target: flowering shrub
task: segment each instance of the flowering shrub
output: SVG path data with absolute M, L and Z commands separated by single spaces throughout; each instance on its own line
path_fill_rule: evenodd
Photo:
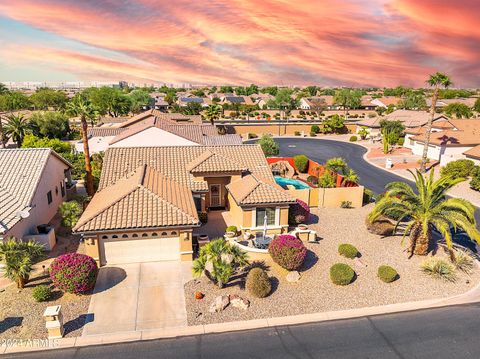
M 269 247 L 269 253 L 274 261 L 282 267 L 286 269 L 291 271 L 300 268 L 303 263 L 305 259 L 307 254 L 307 250 L 302 241 L 291 235 L 280 235 L 271 241 Z
M 289 213 L 289 223 L 292 225 L 296 225 L 298 224 L 307 222 L 309 220 L 310 212 L 310 208 L 307 203 L 301 200 L 297 199 L 295 203 L 290 206 Z
M 77 253 L 68 253 L 57 257 L 52 263 L 49 269 L 50 273 L 50 277 L 55 287 L 63 291 L 76 294 L 83 293 L 90 290 L 94 287 L 98 271 L 97 265 L 94 259 L 89 256 Z

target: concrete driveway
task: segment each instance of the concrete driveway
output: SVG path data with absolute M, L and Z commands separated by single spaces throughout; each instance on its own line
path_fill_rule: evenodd
M 191 278 L 191 262 L 166 261 L 162 262 L 136 263 L 101 267 L 89 308 L 89 315 L 93 318 L 84 326 L 83 336 L 107 333 L 132 331 L 187 326 L 187 320 L 183 284 Z

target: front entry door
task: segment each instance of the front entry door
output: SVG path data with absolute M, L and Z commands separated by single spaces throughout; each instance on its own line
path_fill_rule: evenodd
M 221 202 L 221 185 L 219 184 L 210 184 L 210 207 L 219 207 L 222 205 Z

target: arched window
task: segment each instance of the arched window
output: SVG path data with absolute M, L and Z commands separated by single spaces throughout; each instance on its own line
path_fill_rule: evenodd
M 143 233 L 142 236 L 142 237 L 146 237 L 149 235 L 147 233 Z
M 113 239 L 117 239 L 119 237 L 117 235 L 113 235 L 112 237 Z
M 177 232 L 173 231 L 172 230 L 171 235 L 177 235 Z
M 139 235 L 135 233 L 131 236 L 134 238 L 137 238 L 138 236 Z
M 127 234 L 123 234 L 122 237 L 123 238 L 128 238 L 128 235 Z
M 102 238 L 103 239 L 108 239 L 108 236 L 107 235 L 103 235 Z
M 163 232 L 162 231 L 161 236 L 167 236 L 168 235 L 167 232 Z
M 153 231 L 152 236 L 156 236 L 155 237 L 159 235 L 155 232 L 154 233 Z

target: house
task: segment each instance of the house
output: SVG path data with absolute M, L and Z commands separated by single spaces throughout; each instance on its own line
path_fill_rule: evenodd
M 396 110 L 391 113 L 385 116 L 379 117 L 369 118 L 362 120 L 357 123 L 357 133 L 362 127 L 368 129 L 370 137 L 380 136 L 380 123 L 382 120 L 393 121 L 400 121 L 404 125 L 406 129 L 418 128 L 426 124 L 428 121 L 431 115 L 430 113 L 425 111 L 403 110 Z M 441 114 L 435 114 L 434 121 L 442 120 L 446 120 L 448 119 L 445 115 Z
M 182 97 L 178 98 L 177 103 L 179 106 L 184 107 L 188 105 L 190 103 L 197 103 L 201 105 L 203 107 L 208 107 L 208 106 L 213 103 L 208 98 L 198 97 Z
M 476 165 L 480 165 L 480 144 L 476 146 L 471 148 L 463 153 L 466 159 L 472 160 L 475 164 Z
M 394 96 L 382 96 L 384 97 L 375 98 L 371 100 L 371 104 L 375 105 L 375 107 L 387 108 L 392 105 L 395 109 L 401 100 L 401 98 Z
M 180 123 L 193 123 L 200 124 L 202 123 L 202 119 L 201 115 L 184 115 L 180 113 L 166 113 L 156 110 L 152 109 L 141 113 L 136 115 L 121 123 L 118 127 L 123 128 L 127 128 L 151 118 L 156 117 L 169 120 Z
M 170 260 L 192 261 L 194 236 L 193 231 L 201 226 L 199 213 L 208 217 L 208 212 L 218 209 L 227 210 L 229 216 L 240 230 L 262 231 L 266 216 L 268 233 L 281 233 L 287 231 L 289 205 L 295 201 L 280 187 L 276 184 L 261 148 L 257 145 L 226 145 L 220 146 L 131 147 L 127 148 L 111 148 L 106 151 L 98 191 L 73 230 L 82 234 L 86 245 L 86 253 L 95 258 L 100 265 L 130 262 Z
M 249 105 L 253 106 L 255 104 L 254 103 L 249 96 L 244 96 L 232 95 L 228 94 L 220 98 L 221 100 L 220 104 L 225 104 L 236 105 L 234 104 L 243 105 Z
M 109 142 L 115 138 L 115 137 L 127 129 L 123 128 L 109 127 L 95 127 L 93 128 L 89 128 L 87 134 L 90 154 L 93 154 L 105 151 L 109 147 Z M 83 140 L 77 140 L 74 145 L 76 152 L 83 152 Z
M 478 145 L 480 145 L 480 119 L 471 119 L 463 120 L 450 119 L 433 122 L 432 128 L 427 156 L 431 159 L 439 161 L 441 166 L 445 165 L 449 162 L 465 158 L 470 158 L 478 160 Z M 411 149 L 413 154 L 422 155 L 426 136 L 426 127 L 420 127 L 407 130 L 404 146 Z
M 25 240 L 28 236 L 40 234 L 37 226 L 49 224 L 56 214 L 61 203 L 66 200 L 68 196 L 75 193 L 75 184 L 71 179 L 71 164 L 49 148 L 33 148 L 29 149 L 0 149 L 0 240 L 12 237 Z M 53 235 L 41 236 L 40 241 L 45 244 L 47 250 L 51 249 L 55 244 L 54 230 Z
M 165 93 L 153 92 L 149 94 L 152 99 L 152 103 L 150 107 L 154 109 L 163 111 L 167 111 L 167 110 L 169 106 L 168 102 L 165 101 Z
M 332 110 L 337 109 L 340 107 L 335 105 L 334 106 L 333 97 L 334 96 L 313 96 L 311 97 L 307 97 L 300 99 L 300 101 L 299 108 L 303 110 L 316 110 L 316 108 L 322 108 L 325 110 Z
M 357 108 L 370 111 L 375 109 L 377 105 L 373 103 L 372 104 L 373 98 L 370 96 L 365 95 L 361 97 L 361 99 L 360 106 Z
M 258 108 L 263 109 L 267 109 L 268 107 L 268 102 L 275 99 L 275 97 L 267 93 L 268 94 L 263 94 L 262 93 L 258 94 L 252 95 L 252 97 L 254 105 L 258 106 Z

